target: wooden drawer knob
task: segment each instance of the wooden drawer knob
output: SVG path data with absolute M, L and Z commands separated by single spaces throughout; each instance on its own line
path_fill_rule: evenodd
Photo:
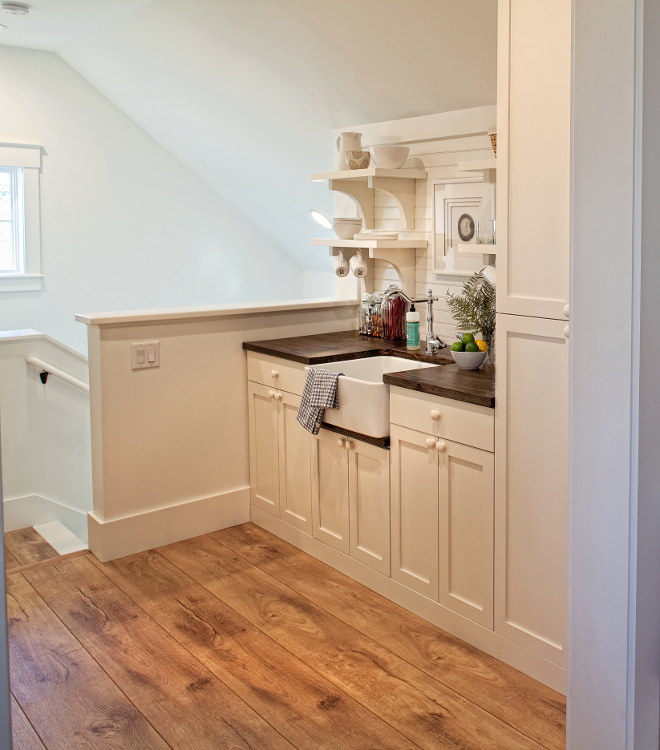
M 344 440 L 340 438 L 337 442 L 337 445 L 342 448 L 345 447 L 344 444 Z
M 350 440 L 346 440 L 346 442 L 345 446 L 347 450 L 349 450 L 353 448 L 353 444 Z
M 444 452 L 446 448 L 446 444 L 445 443 L 441 441 L 437 441 L 435 447 L 438 452 Z
M 441 413 L 437 410 L 432 410 L 430 415 L 432 420 L 437 421 L 441 418 Z
M 564 316 L 567 318 L 569 317 L 569 305 L 566 305 L 563 309 Z
M 427 438 L 426 440 L 426 444 L 427 448 L 432 449 L 436 446 L 436 440 L 433 438 Z
M 280 373 L 276 370 L 275 369 L 271 370 L 271 377 L 273 378 L 277 378 L 279 374 Z
M 272 389 L 268 391 L 269 398 L 274 399 L 275 395 L 275 393 Z
M 566 338 L 569 338 L 569 325 L 566 325 L 564 329 L 564 334 Z

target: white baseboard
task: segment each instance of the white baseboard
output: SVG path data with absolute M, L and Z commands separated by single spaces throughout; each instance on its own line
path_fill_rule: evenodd
M 566 669 L 544 658 L 482 626 L 452 611 L 331 547 L 255 506 L 251 506 L 251 519 L 254 523 L 408 610 L 466 642 L 535 679 L 562 694 L 566 695 Z
M 98 519 L 93 512 L 88 513 L 89 529 L 89 547 L 93 554 L 103 562 L 133 554 L 239 524 L 249 521 L 250 489 L 246 487 L 241 489 L 127 517 L 105 521 Z
M 2 503 L 4 523 L 4 531 L 7 532 L 52 522 L 58 521 L 82 541 L 88 543 L 88 531 L 87 516 L 85 512 L 76 510 L 57 502 L 38 495 L 29 495 L 16 498 L 8 498 Z

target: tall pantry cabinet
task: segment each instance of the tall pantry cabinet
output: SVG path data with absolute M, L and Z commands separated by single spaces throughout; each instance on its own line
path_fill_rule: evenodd
M 561 666 L 566 665 L 568 399 L 570 126 L 571 0 L 499 0 L 498 38 L 497 209 L 498 250 L 497 307 L 496 449 L 495 564 L 495 630 L 505 637 Z

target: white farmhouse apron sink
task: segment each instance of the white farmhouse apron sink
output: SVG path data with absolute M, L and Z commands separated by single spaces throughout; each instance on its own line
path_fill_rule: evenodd
M 325 409 L 324 422 L 352 431 L 376 438 L 388 437 L 390 433 L 390 422 L 389 385 L 383 382 L 383 374 L 407 371 L 436 366 L 438 363 L 427 363 L 390 356 L 377 356 L 366 358 L 308 366 L 304 369 L 325 369 L 343 373 L 338 382 L 338 409 Z

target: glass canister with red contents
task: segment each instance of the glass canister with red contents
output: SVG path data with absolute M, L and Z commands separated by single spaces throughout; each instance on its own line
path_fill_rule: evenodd
M 396 291 L 397 287 L 390 287 L 387 293 L 391 292 L 385 301 L 383 305 L 382 317 L 383 321 L 383 338 L 390 340 L 407 339 L 406 322 L 406 314 L 409 308 L 409 304 L 406 298 L 401 294 Z

